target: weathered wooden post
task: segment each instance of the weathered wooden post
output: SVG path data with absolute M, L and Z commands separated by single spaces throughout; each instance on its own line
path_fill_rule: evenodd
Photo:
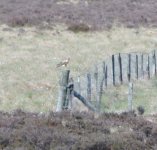
M 97 88 L 97 93 L 96 91 L 97 94 L 96 99 L 97 101 L 97 105 L 96 106 L 98 111 L 100 112 L 101 110 L 101 103 L 103 90 L 105 75 L 105 62 L 104 62 L 100 65 L 99 66 L 97 69 L 98 74 L 97 79 L 97 86 L 96 84 Z
M 67 88 L 67 96 L 65 105 L 64 106 L 63 105 L 64 109 L 68 109 L 71 110 L 72 108 L 72 101 L 74 93 L 74 82 L 72 76 L 69 80 Z
M 148 79 L 150 79 L 150 62 L 149 53 L 148 55 L 148 61 L 147 59 L 148 63 L 147 61 L 147 67 Z
M 78 88 L 77 90 L 81 95 L 81 86 L 80 79 L 80 75 L 77 79 L 77 84 Z
M 143 79 L 144 77 L 144 61 L 143 54 L 141 54 L 141 75 Z
M 127 67 L 128 73 L 127 72 L 128 75 L 128 80 L 130 83 L 131 77 L 131 54 L 128 54 L 128 69 Z
M 91 74 L 89 73 L 87 73 L 87 98 L 90 102 L 91 100 Z
M 99 87 L 98 83 L 99 85 L 98 80 L 98 66 L 96 64 L 94 74 L 95 82 L 96 96 L 96 105 L 95 105 L 97 108 L 98 110 L 99 104 L 99 99 L 100 101 L 99 96 Z
M 113 54 L 112 57 L 112 70 L 113 82 L 114 87 L 115 85 L 115 58 Z
M 102 67 L 103 73 L 102 71 L 103 75 L 101 77 L 99 87 L 99 104 L 98 109 L 100 113 L 101 110 L 101 104 L 103 91 L 104 89 L 103 90 L 104 85 L 105 75 L 105 68 L 106 64 L 105 66 L 105 60 L 102 65 Z
M 136 62 L 135 67 L 136 77 L 137 81 L 139 76 L 138 67 L 139 69 L 138 64 L 139 64 L 138 61 L 138 55 L 136 55 Z
M 108 85 L 108 80 L 107 82 L 108 78 L 108 66 L 106 64 L 105 69 L 105 85 L 106 89 Z
M 120 52 L 118 57 L 119 67 L 119 71 L 120 69 L 119 78 L 121 85 L 123 82 L 122 69 L 122 63 L 121 56 Z
M 105 79 L 106 67 L 106 63 L 107 62 L 103 61 L 103 77 L 102 82 L 104 82 L 100 84 L 102 84 L 102 89 L 103 87 L 102 91 L 105 90 L 106 86 L 105 88 Z
M 83 104 L 91 110 L 97 112 L 98 112 L 96 108 L 91 104 L 91 102 L 86 99 L 76 91 L 74 89 L 73 93 L 74 91 L 73 95 L 74 93 L 74 97 L 78 98 Z
M 156 76 L 157 71 L 156 68 L 156 53 L 154 49 L 153 54 L 153 76 Z
M 66 101 L 67 97 L 67 90 L 68 82 L 69 78 L 70 70 L 63 70 L 60 77 L 59 84 L 59 94 L 57 102 L 56 112 L 61 112 L 62 111 Z
M 133 93 L 133 83 L 129 82 L 128 93 L 128 110 L 131 111 L 132 111 L 132 107 Z

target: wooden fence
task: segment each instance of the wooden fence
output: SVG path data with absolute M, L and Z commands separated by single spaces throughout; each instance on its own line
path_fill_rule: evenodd
M 131 82 L 135 80 L 147 78 L 149 79 L 157 74 L 157 66 L 156 62 L 157 58 L 157 51 L 155 50 L 149 53 L 121 53 L 113 55 L 99 65 L 95 65 L 92 70 L 84 75 L 74 78 L 73 84 L 74 86 L 73 92 L 74 90 L 74 95 L 78 98 L 91 109 L 94 110 L 93 106 L 89 105 L 94 102 L 95 108 L 99 109 L 101 104 L 101 99 L 103 91 L 107 88 L 114 86 Z M 60 96 L 58 97 L 62 97 L 65 92 L 65 88 L 62 89 L 62 85 L 61 84 L 61 89 Z M 58 108 L 61 107 L 61 102 L 59 103 L 58 101 Z M 65 101 L 63 97 L 61 101 Z M 65 82 L 61 83 L 64 84 Z
M 106 90 L 108 88 L 112 86 L 129 83 L 131 81 L 147 78 L 149 79 L 157 74 L 157 66 L 156 62 L 157 58 L 157 51 L 153 50 L 155 51 L 153 51 L 149 53 L 128 53 L 130 54 L 125 53 L 121 53 L 113 55 L 105 61 L 98 65 L 95 65 L 91 71 L 86 73 L 87 74 L 78 77 L 74 79 L 74 90 L 76 91 L 82 96 L 89 101 L 95 103 L 96 107 L 99 108 L 101 104 L 101 100 L 102 92 Z

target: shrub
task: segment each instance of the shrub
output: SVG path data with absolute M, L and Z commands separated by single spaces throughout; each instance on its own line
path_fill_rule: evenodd
M 91 28 L 87 25 L 83 23 L 78 23 L 80 24 L 73 24 L 68 27 L 68 30 L 75 32 L 88 32 L 90 29 Z
M 11 17 L 8 21 L 8 24 L 13 27 L 16 27 L 19 26 L 17 27 L 21 26 L 19 27 L 24 26 L 27 24 L 28 24 L 29 20 L 27 17 L 23 16 L 16 16 L 12 18 Z
M 143 115 L 145 111 L 145 110 L 143 106 L 139 106 L 137 107 L 138 113 L 139 115 Z

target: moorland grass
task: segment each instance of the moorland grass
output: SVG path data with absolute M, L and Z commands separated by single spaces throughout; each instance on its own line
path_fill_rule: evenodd
M 12 110 L 20 107 L 29 111 L 48 111 L 54 109 L 57 96 L 58 84 L 58 77 L 59 73 L 62 68 L 57 69 L 56 64 L 61 60 L 70 56 L 71 57 L 71 61 L 68 67 L 71 71 L 71 73 L 74 77 L 85 73 L 96 64 L 101 62 L 114 53 L 138 51 L 143 52 L 149 52 L 157 47 L 157 38 L 156 40 L 157 29 L 149 28 L 130 29 L 122 27 L 113 27 L 112 29 L 104 31 L 82 32 L 75 33 L 67 30 L 67 27 L 63 25 L 59 25 L 50 30 L 49 29 L 41 30 L 38 28 L 32 27 L 12 28 L 2 24 L 0 27 L 0 74 L 1 78 L 0 83 L 0 110 Z

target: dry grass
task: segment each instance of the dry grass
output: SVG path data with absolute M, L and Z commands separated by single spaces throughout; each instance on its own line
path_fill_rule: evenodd
M 69 66 L 71 70 L 72 75 L 76 76 L 80 74 L 84 73 L 95 64 L 100 62 L 104 60 L 113 53 L 137 51 L 144 51 L 148 52 L 157 47 L 157 38 L 156 40 L 157 29 L 148 29 L 144 28 L 136 29 L 127 29 L 122 27 L 118 28 L 113 28 L 109 31 L 92 32 L 82 33 L 84 32 L 74 33 L 66 30 L 67 27 L 63 26 L 57 26 L 50 30 L 42 30 L 35 28 L 31 28 L 27 27 L 23 28 L 10 28 L 4 25 L 0 27 L 0 70 L 1 70 L 0 74 L 1 78 L 0 83 L 0 110 L 9 110 L 14 109 L 19 107 L 31 111 L 45 111 L 52 110 L 57 96 L 57 88 L 58 76 L 60 69 L 56 69 L 56 64 L 61 60 L 70 56 L 71 58 L 71 62 Z

